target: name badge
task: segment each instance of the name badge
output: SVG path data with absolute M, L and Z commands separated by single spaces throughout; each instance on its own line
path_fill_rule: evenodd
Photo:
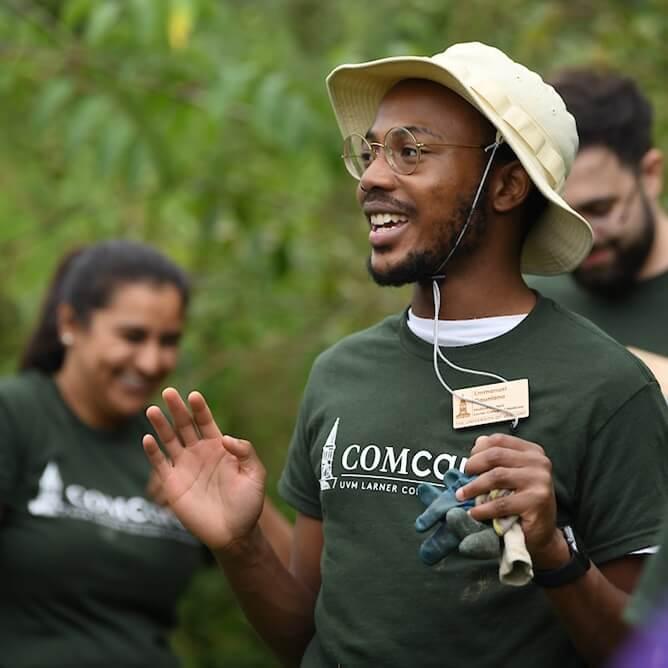
M 507 382 L 501 382 L 455 390 L 457 396 L 452 396 L 453 420 L 453 428 L 457 429 L 512 420 L 516 417 L 524 418 L 529 416 L 529 394 L 528 379 L 520 379 Z M 482 402 L 489 406 L 484 406 L 474 403 L 471 399 Z

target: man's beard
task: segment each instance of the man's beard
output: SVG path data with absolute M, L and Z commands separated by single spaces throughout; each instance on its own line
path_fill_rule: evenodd
M 400 263 L 382 270 L 376 270 L 372 265 L 371 255 L 367 260 L 367 269 L 373 280 L 380 286 L 393 286 L 397 287 L 412 283 L 423 283 L 430 282 L 434 276 L 444 270 L 443 263 L 451 252 L 461 231 L 466 223 L 476 193 L 472 193 L 468 196 L 458 196 L 453 213 L 449 219 L 443 219 L 435 223 L 434 245 L 427 249 L 410 251 Z M 466 230 L 450 261 L 458 260 L 473 253 L 479 246 L 488 224 L 488 217 L 484 209 L 487 192 L 486 185 L 481 193 Z
M 589 291 L 607 298 L 614 298 L 622 296 L 628 292 L 637 283 L 637 275 L 644 264 L 651 250 L 655 236 L 655 217 L 644 193 L 641 189 L 640 194 L 642 206 L 642 224 L 639 235 L 629 246 L 622 246 L 618 241 L 614 240 L 604 245 L 603 248 L 612 248 L 615 252 L 615 259 L 612 265 L 599 270 L 595 269 L 587 270 L 576 269 L 573 273 L 573 277 L 578 284 Z

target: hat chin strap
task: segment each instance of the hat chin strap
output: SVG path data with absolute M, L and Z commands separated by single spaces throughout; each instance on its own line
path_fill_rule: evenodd
M 466 220 L 460 231 L 452 248 L 444 260 L 437 268 L 431 278 L 433 282 L 441 281 L 445 279 L 444 269 L 458 248 L 467 230 L 478 202 L 497 150 L 504 140 L 499 130 L 497 130 L 495 140 L 492 144 L 490 144 L 483 149 L 486 153 L 492 150 L 483 173 Z M 434 317 L 438 317 L 437 313 Z
M 492 164 L 496 151 L 503 142 L 503 138 L 497 129 L 495 142 L 484 148 L 484 152 L 492 151 L 483 173 L 467 218 L 452 248 L 431 279 L 432 283 L 434 306 L 433 335 L 433 370 L 439 382 L 450 395 L 504 414 L 512 419 L 511 428 L 512 433 L 517 429 L 519 419 L 512 411 L 472 398 L 464 398 L 446 382 L 439 368 L 439 359 L 444 362 L 450 367 L 462 373 L 488 377 L 501 382 L 508 382 L 506 378 L 491 372 L 472 369 L 460 366 L 450 361 L 440 349 L 439 340 L 439 321 L 441 298 L 439 282 L 445 279 L 443 270 L 459 246 L 470 223 Z

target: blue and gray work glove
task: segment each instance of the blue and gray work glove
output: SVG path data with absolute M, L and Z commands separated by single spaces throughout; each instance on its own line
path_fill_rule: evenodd
M 482 559 L 497 558 L 501 555 L 500 539 L 494 529 L 471 518 L 467 510 L 475 505 L 473 500 L 459 501 L 455 495 L 456 491 L 474 479 L 455 469 L 449 469 L 444 476 L 444 491 L 432 484 L 420 484 L 418 488 L 418 496 L 427 509 L 416 519 L 415 526 L 417 531 L 424 532 L 440 523 L 436 531 L 424 540 L 420 547 L 419 554 L 424 563 L 433 565 L 455 550 L 466 556 Z

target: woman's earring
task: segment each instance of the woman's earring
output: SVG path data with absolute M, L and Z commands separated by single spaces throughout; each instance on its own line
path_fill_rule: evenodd
M 73 333 L 66 331 L 68 332 L 63 332 L 60 336 L 60 342 L 61 342 L 63 346 L 67 347 L 73 344 L 74 338 L 72 334 Z

